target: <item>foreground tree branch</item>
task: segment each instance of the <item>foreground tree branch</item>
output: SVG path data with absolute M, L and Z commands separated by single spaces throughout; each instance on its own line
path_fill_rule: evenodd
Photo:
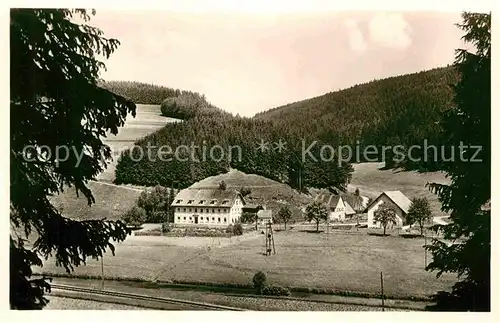
M 76 266 L 82 265 L 90 258 L 99 259 L 108 248 L 114 253 L 113 241 L 123 241 L 130 232 L 121 221 L 77 221 L 66 218 L 50 203 L 49 197 L 61 193 L 64 188 L 73 186 L 87 198 L 89 205 L 95 201 L 87 184 L 106 167 L 106 162 L 111 156 L 109 147 L 101 141 L 108 131 L 115 135 L 129 113 L 135 116 L 135 104 L 98 86 L 99 70 L 105 66 L 96 56 L 108 58 L 119 44 L 118 40 L 103 38 L 101 30 L 84 24 L 91 18 L 86 10 L 48 9 L 12 9 L 10 15 L 10 60 L 11 64 L 10 81 L 11 146 L 10 157 L 11 206 L 10 217 L 12 229 L 10 241 L 10 304 L 12 309 L 40 309 L 48 303 L 43 294 L 51 289 L 46 279 L 32 279 L 32 266 L 42 266 L 42 258 L 55 257 L 57 265 L 62 266 L 69 272 Z M 68 147 L 69 153 L 61 155 L 56 153 L 63 151 L 61 147 Z M 73 20 L 74 15 L 85 23 L 79 24 Z M 28 240 L 18 237 L 19 231 L 23 233 Z

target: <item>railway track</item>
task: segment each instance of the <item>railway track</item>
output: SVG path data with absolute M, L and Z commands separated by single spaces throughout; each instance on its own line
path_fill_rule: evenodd
M 56 284 L 51 284 L 52 289 L 67 292 L 62 294 L 57 293 L 52 296 L 74 298 L 90 300 L 99 302 L 116 303 L 130 305 L 134 305 L 131 301 L 138 302 L 135 305 L 148 308 L 157 309 L 171 309 L 194 310 L 209 310 L 242 311 L 246 309 L 192 301 L 171 298 L 147 296 L 145 295 L 120 292 L 87 288 L 76 286 Z

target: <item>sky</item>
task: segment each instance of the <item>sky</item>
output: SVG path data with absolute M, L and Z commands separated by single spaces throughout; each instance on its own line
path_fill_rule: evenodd
M 465 47 L 461 40 L 462 33 L 454 24 L 460 22 L 460 12 L 403 12 L 355 11 L 303 12 L 251 13 L 237 12 L 179 12 L 156 10 L 97 10 L 97 14 L 88 23 L 101 29 L 106 37 L 116 38 L 122 43 L 106 62 L 107 70 L 100 75 L 106 80 L 123 80 L 138 81 L 199 92 L 205 94 L 208 101 L 225 110 L 247 116 L 278 106 L 331 92 L 374 80 L 444 66 L 453 62 L 455 49 Z

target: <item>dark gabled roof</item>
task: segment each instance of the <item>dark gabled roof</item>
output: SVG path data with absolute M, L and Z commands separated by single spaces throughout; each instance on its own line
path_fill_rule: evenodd
M 330 194 L 324 193 L 320 193 L 315 197 L 315 201 L 319 202 L 323 204 L 329 208 L 334 208 L 337 206 L 338 202 L 341 198 L 341 196 L 337 195 Z
M 246 204 L 241 208 L 244 210 L 249 210 L 256 211 L 264 209 L 263 206 L 254 204 Z
M 205 188 L 201 189 L 191 188 L 186 189 L 182 190 L 176 195 L 174 200 L 171 206 L 222 206 L 227 207 L 232 206 L 236 198 L 241 196 L 237 191 L 231 190 L 221 190 L 217 188 Z

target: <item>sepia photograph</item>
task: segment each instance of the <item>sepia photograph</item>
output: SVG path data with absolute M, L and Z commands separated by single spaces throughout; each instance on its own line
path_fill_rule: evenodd
M 317 10 L 300 10 L 283 1 L 257 2 L 254 7 L 247 3 L 238 10 L 237 2 L 212 10 L 98 8 L 9 8 L 10 131 L 10 194 L 9 310 L 109 310 L 366 312 L 492 312 L 491 247 L 492 141 L 491 94 L 491 12 L 467 10 L 346 10 L 330 6 Z

